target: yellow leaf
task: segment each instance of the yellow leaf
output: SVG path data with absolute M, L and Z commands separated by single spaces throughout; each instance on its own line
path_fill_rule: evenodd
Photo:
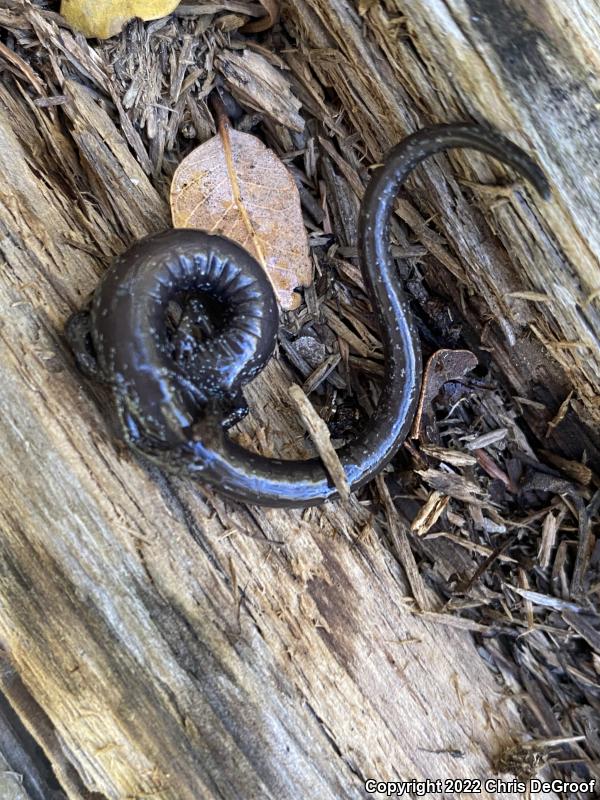
M 146 21 L 161 18 L 171 13 L 179 4 L 180 0 L 62 0 L 60 12 L 72 27 L 80 31 L 87 37 L 94 37 L 105 39 L 118 34 L 129 20 L 138 17 Z
M 285 165 L 257 138 L 249 134 L 220 126 L 220 133 L 197 148 L 180 164 L 174 176 L 171 188 L 171 207 L 174 227 L 201 229 L 233 239 L 252 254 L 267 271 L 283 310 L 291 310 L 299 305 L 300 297 L 294 288 L 309 285 L 312 280 L 312 268 L 297 186 Z

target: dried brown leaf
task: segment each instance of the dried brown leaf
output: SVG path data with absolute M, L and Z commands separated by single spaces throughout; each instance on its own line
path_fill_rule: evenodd
M 129 20 L 138 17 L 146 21 L 161 18 L 171 13 L 179 4 L 180 0 L 62 0 L 60 11 L 70 25 L 75 29 L 80 31 L 87 37 L 94 37 L 105 39 L 118 34 Z
M 294 180 L 282 162 L 255 136 L 220 126 L 220 133 L 195 149 L 178 167 L 171 186 L 171 205 L 174 227 L 198 228 L 233 239 L 252 254 L 267 271 L 283 309 L 289 310 L 299 306 L 300 296 L 293 290 L 299 286 L 308 286 L 312 280 L 312 263 L 309 257 L 307 238 L 301 211 L 299 195 Z
M 420 439 L 423 434 L 427 416 L 431 411 L 433 401 L 446 382 L 463 378 L 466 374 L 477 366 L 477 358 L 472 352 L 465 350 L 459 350 L 441 349 L 432 354 L 426 366 L 424 373 L 420 398 L 412 429 L 409 438 Z
M 265 16 L 247 23 L 242 29 L 244 33 L 256 33 L 265 31 L 272 27 L 277 21 L 279 17 L 280 9 L 278 0 L 259 0 L 260 4 L 264 7 L 266 12 Z

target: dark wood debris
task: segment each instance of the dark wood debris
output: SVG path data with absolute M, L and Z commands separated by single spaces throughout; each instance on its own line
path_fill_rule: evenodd
M 458 310 L 422 281 L 420 264 L 434 258 L 464 283 L 469 281 L 431 224 L 425 231 L 416 208 L 403 197 L 391 233 L 400 276 L 411 295 L 427 358 L 439 359 L 448 348 L 463 351 L 463 361 L 440 380 L 426 372 L 420 416 L 409 441 L 388 472 L 364 492 L 409 575 L 421 612 L 436 623 L 467 628 L 477 638 L 481 655 L 520 702 L 523 717 L 537 749 L 518 744 L 500 760 L 499 769 L 532 773 L 543 763 L 551 764 L 556 775 L 574 780 L 600 776 L 600 553 L 594 531 L 600 504 L 599 480 L 592 463 L 557 452 L 525 422 L 522 407 L 533 404 L 549 435 L 565 422 L 570 396 L 556 409 L 531 398 L 511 397 L 498 381 L 493 354 L 473 350 L 473 338 Z M 215 87 L 221 87 L 234 125 L 258 135 L 289 165 L 299 187 L 316 270 L 316 284 L 305 292 L 303 306 L 283 322 L 279 354 L 325 420 L 335 443 L 343 441 L 372 415 L 385 369 L 375 320 L 356 261 L 356 222 L 370 161 L 359 132 L 339 112 L 335 91 L 319 83 L 298 41 L 282 22 L 264 34 L 243 33 L 242 27 L 265 12 L 256 2 L 183 3 L 173 16 L 145 24 L 134 20 L 121 35 L 103 43 L 89 42 L 68 29 L 57 13 L 58 3 L 3 0 L 0 4 L 1 102 L 26 103 L 47 131 L 48 145 L 70 170 L 81 197 L 90 197 L 89 214 L 110 213 L 110 175 L 95 174 L 93 154 L 79 162 L 73 154 L 86 151 L 86 103 L 108 115 L 161 195 L 166 198 L 172 172 L 192 148 L 215 133 L 206 98 Z M 101 266 L 126 242 L 85 244 L 96 249 Z M 157 209 L 157 226 L 169 224 Z

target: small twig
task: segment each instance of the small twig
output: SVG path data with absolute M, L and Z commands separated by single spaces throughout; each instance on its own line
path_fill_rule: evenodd
M 407 537 L 407 527 L 402 521 L 394 505 L 392 498 L 383 477 L 380 473 L 376 479 L 379 492 L 384 504 L 389 530 L 395 547 L 397 556 L 405 571 L 415 599 L 421 611 L 429 611 L 430 606 L 425 587 Z
M 319 416 L 300 386 L 293 384 L 289 389 L 289 395 L 295 406 L 301 418 L 305 428 L 317 450 L 330 477 L 343 501 L 347 501 L 350 497 L 351 491 L 344 469 L 332 444 L 330 434 L 326 424 Z
M 578 521 L 578 544 L 570 590 L 571 597 L 576 597 L 582 594 L 583 590 L 583 582 L 588 566 L 593 544 L 593 539 L 591 522 L 591 518 L 581 497 L 574 492 L 570 492 L 569 497 L 576 509 Z M 591 508 L 597 503 L 600 496 L 600 490 L 598 490 L 590 505 Z
M 510 537 L 498 548 L 486 558 L 476 571 L 463 590 L 463 594 L 468 594 L 472 587 L 497 559 L 508 550 L 517 539 L 518 534 L 515 534 Z

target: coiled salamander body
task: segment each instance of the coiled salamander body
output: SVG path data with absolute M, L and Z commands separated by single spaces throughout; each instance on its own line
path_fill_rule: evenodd
M 82 371 L 110 384 L 123 436 L 130 446 L 167 469 L 193 477 L 234 500 L 269 506 L 311 506 L 336 497 L 336 491 L 320 459 L 288 460 L 259 456 L 231 441 L 226 430 L 246 413 L 242 387 L 262 370 L 274 351 L 279 321 L 277 302 L 269 280 L 255 258 L 231 240 L 196 230 L 177 229 L 143 239 L 114 261 L 93 296 L 90 310 L 73 315 L 67 326 L 67 335 Z M 423 160 L 447 148 L 472 148 L 493 156 L 526 176 L 545 199 L 550 189 L 542 171 L 524 151 L 497 133 L 476 125 L 454 124 L 429 127 L 408 137 L 390 151 L 383 165 L 374 172 L 361 205 L 358 236 L 360 265 L 380 329 L 386 372 L 379 401 L 368 426 L 337 451 L 352 491 L 366 484 L 390 461 L 408 435 L 415 412 L 422 378 L 420 346 L 409 304 L 398 279 L 390 249 L 388 229 L 396 195 L 409 173 Z

